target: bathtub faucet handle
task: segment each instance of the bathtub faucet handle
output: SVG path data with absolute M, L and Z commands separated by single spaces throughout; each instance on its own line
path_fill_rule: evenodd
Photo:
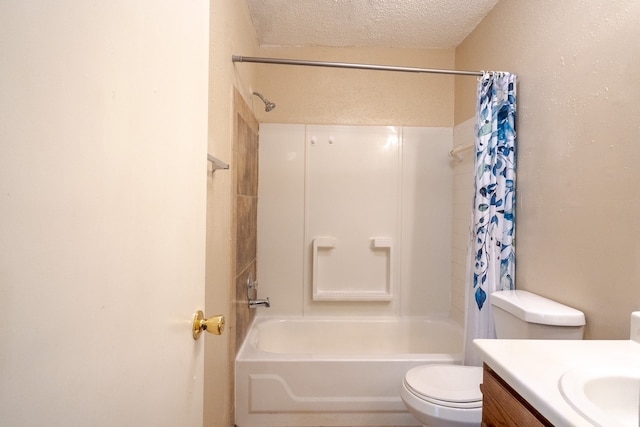
M 248 275 L 246 284 L 247 288 L 247 296 L 248 300 L 251 300 L 257 298 L 257 289 L 258 285 L 257 281 L 253 279 L 253 276 L 251 272 Z
M 254 308 L 263 307 L 270 308 L 270 303 L 269 298 L 263 299 L 257 299 L 257 292 L 258 282 L 255 280 L 253 280 L 253 276 L 251 272 L 247 276 L 247 296 L 249 308 Z

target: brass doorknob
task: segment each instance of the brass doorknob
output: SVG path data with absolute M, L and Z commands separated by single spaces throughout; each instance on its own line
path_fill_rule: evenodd
M 216 335 L 220 335 L 224 332 L 225 320 L 223 315 L 217 315 L 205 320 L 203 311 L 199 310 L 194 314 L 193 321 L 193 336 L 194 340 L 198 340 L 202 332 L 206 330 L 208 332 Z

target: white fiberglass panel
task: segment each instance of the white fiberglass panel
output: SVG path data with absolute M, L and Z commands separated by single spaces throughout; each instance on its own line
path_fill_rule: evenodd
M 259 162 L 259 195 L 258 200 L 257 279 L 260 285 L 259 295 L 269 297 L 273 305 L 266 314 L 262 309 L 260 314 L 302 315 L 303 285 L 303 256 L 304 208 L 305 126 L 292 124 L 267 124 L 260 125 Z
M 452 217 L 453 209 L 451 159 L 448 155 L 452 142 L 453 134 L 451 128 L 426 128 L 404 127 L 403 132 L 402 159 L 402 185 L 401 222 L 402 226 L 401 267 L 402 299 L 401 312 L 405 315 L 413 316 L 430 315 L 448 315 L 450 308 Z M 470 200 L 465 205 L 470 206 Z
M 398 233 L 400 149 L 400 127 L 328 126 L 308 126 L 306 141 L 307 176 L 306 193 L 306 220 L 305 248 L 313 256 L 310 264 L 314 300 L 391 300 L 393 295 L 393 284 L 396 279 L 394 243 L 398 241 Z

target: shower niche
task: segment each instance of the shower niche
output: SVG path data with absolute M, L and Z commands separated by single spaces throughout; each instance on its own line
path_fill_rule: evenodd
M 398 241 L 399 218 L 400 158 L 400 129 L 396 127 L 308 126 L 306 131 L 305 168 L 305 215 L 306 219 L 305 246 L 310 252 L 312 299 L 316 301 L 390 301 L 393 297 L 397 261 L 393 243 Z

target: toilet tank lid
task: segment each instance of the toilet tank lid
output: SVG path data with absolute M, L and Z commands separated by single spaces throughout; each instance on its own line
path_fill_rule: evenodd
M 546 325 L 559 326 L 581 326 L 585 325 L 585 320 L 584 313 L 580 311 L 557 302 L 532 293 L 524 290 L 507 290 L 503 291 L 498 291 L 491 294 L 491 304 L 502 309 L 527 322 Z

